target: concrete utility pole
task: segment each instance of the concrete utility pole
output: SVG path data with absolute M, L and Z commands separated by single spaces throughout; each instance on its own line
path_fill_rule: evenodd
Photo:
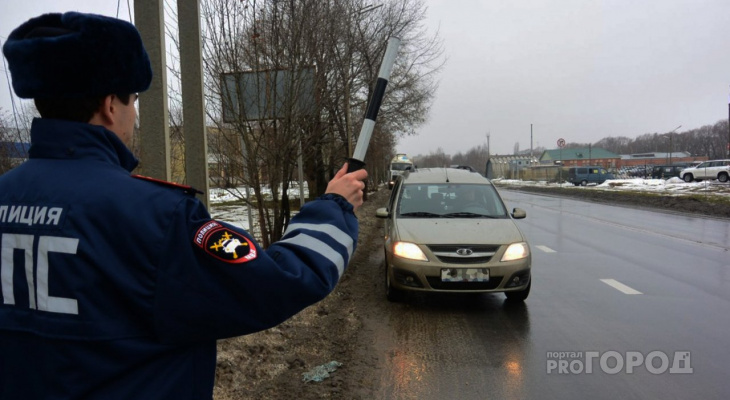
M 183 132 L 185 140 L 185 161 L 186 183 L 203 192 L 202 199 L 207 208 L 209 204 L 208 156 L 205 117 L 205 107 L 203 87 L 202 46 L 199 9 L 199 0 L 178 0 L 178 28 L 180 43 L 181 83 L 183 103 Z
M 163 0 L 134 0 L 135 24 L 140 34 L 151 61 L 153 76 L 150 88 L 139 97 L 140 155 L 140 166 L 138 170 L 139 174 L 167 181 L 171 180 L 167 83 Z
M 153 78 L 150 89 L 141 96 L 139 102 L 140 128 L 140 174 L 167 181 L 171 180 L 170 146 L 165 33 L 163 0 L 135 0 L 135 23 L 141 35 L 152 64 Z M 180 42 L 181 82 L 183 106 L 183 132 L 185 139 L 185 167 L 186 183 L 203 192 L 202 202 L 208 207 L 209 197 L 208 170 L 203 85 L 202 52 L 199 9 L 199 0 L 178 0 L 178 27 Z

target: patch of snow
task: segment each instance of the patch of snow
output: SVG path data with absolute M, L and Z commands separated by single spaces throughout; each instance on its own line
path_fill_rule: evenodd
M 646 179 L 642 178 L 620 179 L 616 179 L 608 180 L 601 184 L 597 185 L 591 185 L 584 187 L 577 187 L 570 183 L 565 182 L 560 184 L 543 181 L 526 181 L 510 179 L 494 179 L 491 181 L 498 185 L 509 186 L 528 186 L 559 187 L 574 188 L 578 190 L 610 190 L 614 191 L 619 190 L 668 193 L 673 195 L 702 194 L 709 194 L 725 196 L 730 196 L 730 185 L 726 183 L 720 183 L 716 181 L 707 181 L 687 183 L 676 177 L 665 180 L 661 179 Z

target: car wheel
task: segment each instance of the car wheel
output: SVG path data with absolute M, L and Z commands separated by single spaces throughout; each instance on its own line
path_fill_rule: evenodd
M 504 292 L 506 297 L 507 297 L 507 300 L 512 301 L 524 301 L 529 295 L 531 288 L 531 279 L 530 281 L 525 289 L 521 291 L 510 291 Z
M 582 180 L 580 183 L 581 186 L 587 186 L 587 182 L 588 183 L 586 180 Z
M 729 179 L 728 173 L 720 173 L 718 176 L 718 181 L 723 182 L 723 183 L 728 182 L 728 177 Z
M 683 178 L 684 181 L 687 182 L 687 183 L 692 182 L 693 178 L 692 174 L 685 174 Z
M 404 294 L 402 290 L 397 289 L 392 286 L 389 272 L 387 266 L 387 261 L 385 261 L 385 283 L 386 297 L 388 301 L 393 302 L 400 302 L 404 299 Z

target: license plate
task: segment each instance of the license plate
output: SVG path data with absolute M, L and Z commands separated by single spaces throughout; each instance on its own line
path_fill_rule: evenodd
M 441 278 L 442 282 L 485 282 L 489 281 L 489 268 L 447 268 L 441 270 Z

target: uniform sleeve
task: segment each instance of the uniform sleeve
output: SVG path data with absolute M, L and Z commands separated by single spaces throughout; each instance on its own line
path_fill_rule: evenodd
M 358 222 L 349 203 L 338 195 L 326 195 L 305 205 L 292 220 L 282 239 L 264 251 L 246 231 L 226 223 L 211 219 L 205 207 L 193 198 L 181 203 L 171 226 L 156 280 L 154 308 L 156 331 L 163 342 L 175 343 L 237 336 L 273 327 L 327 296 L 336 286 L 355 250 L 358 232 Z

